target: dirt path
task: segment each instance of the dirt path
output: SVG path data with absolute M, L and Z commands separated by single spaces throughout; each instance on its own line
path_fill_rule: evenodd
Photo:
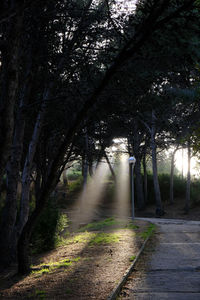
M 144 240 L 149 233 L 149 223 L 144 221 L 134 221 L 133 225 L 130 221 L 117 221 L 110 219 L 109 225 L 105 225 L 99 226 L 87 228 L 81 232 L 74 233 L 64 241 L 62 246 L 50 252 L 45 254 L 34 260 L 33 273 L 28 276 L 22 278 L 17 276 L 10 278 L 1 278 L 0 283 L 0 299 L 85 299 L 106 299 L 123 275 L 137 254 Z

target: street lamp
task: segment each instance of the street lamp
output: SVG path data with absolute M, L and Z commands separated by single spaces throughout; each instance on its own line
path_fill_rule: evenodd
M 131 195 L 132 211 L 132 219 L 133 221 L 135 216 L 134 201 L 134 168 L 136 161 L 135 157 L 133 156 L 129 158 L 130 173 L 131 189 Z

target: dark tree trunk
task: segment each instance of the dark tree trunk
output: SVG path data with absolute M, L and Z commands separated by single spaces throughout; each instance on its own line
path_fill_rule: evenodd
M 105 151 L 104 152 L 104 156 L 106 160 L 110 170 L 113 178 L 116 183 L 116 175 L 113 168 L 107 155 Z
M 190 141 L 189 139 L 187 147 L 188 153 L 187 151 L 188 160 L 188 164 L 187 177 L 186 192 L 185 205 L 184 209 L 187 214 L 189 213 L 190 205 L 190 194 L 191 178 L 191 148 Z
M 85 188 L 87 184 L 88 172 L 89 167 L 88 158 L 88 137 L 87 130 L 86 128 L 85 137 L 85 150 L 83 164 L 83 184 L 84 188 Z
M 144 186 L 144 199 L 145 205 L 148 201 L 148 186 L 147 175 L 146 160 L 146 154 L 144 154 L 143 157 L 143 166 L 144 178 L 143 182 Z
M 90 177 L 92 177 L 94 173 L 93 170 L 93 162 L 91 158 L 89 161 L 89 173 Z
M 156 132 L 156 128 L 155 121 L 156 120 L 155 113 L 156 112 L 152 111 L 152 118 L 151 137 L 151 141 L 152 159 L 153 176 L 154 188 L 156 204 L 156 215 L 158 216 L 162 216 L 164 213 L 161 199 L 160 188 L 158 179 L 157 164 L 157 147 L 155 139 Z
M 66 170 L 64 170 L 63 173 L 63 184 L 66 186 L 68 186 L 68 182 Z
M 23 120 L 17 120 L 20 122 L 16 126 L 15 138 L 14 138 L 12 154 L 10 162 L 8 163 L 7 182 L 8 182 L 7 191 L 6 203 L 3 212 L 0 233 L 0 265 L 8 266 L 12 261 L 15 261 L 16 257 L 16 242 L 15 244 L 16 239 L 14 235 L 14 229 L 16 220 L 17 212 L 17 189 L 19 177 L 19 172 L 22 152 L 23 146 L 24 122 Z
M 182 147 L 182 167 L 181 174 L 182 180 L 184 176 L 183 177 L 183 172 L 184 158 L 184 149 Z
M 133 130 L 133 151 L 136 159 L 135 168 L 135 181 L 136 193 L 137 205 L 139 210 L 143 210 L 145 208 L 144 199 L 143 184 L 141 172 L 141 150 L 140 143 L 141 145 L 141 140 L 143 136 L 139 129 L 139 125 L 138 120 L 137 118 L 134 119 Z
M 135 173 L 136 177 L 135 181 L 136 187 L 136 191 L 137 205 L 139 210 L 143 210 L 145 207 L 144 201 L 143 186 L 141 170 L 141 161 L 139 157 L 137 155 L 136 159 L 135 168 Z
M 2 84 L 1 88 L 1 92 L 2 96 L 0 100 L 0 116 L 1 117 L 0 130 L 0 185 L 1 183 L 10 154 L 11 146 L 13 137 L 14 123 L 14 108 L 17 96 L 19 81 L 19 76 L 20 46 L 21 32 L 23 20 L 23 17 L 20 13 L 10 24 L 9 32 L 7 37 L 8 45 L 7 49 L 3 51 L 2 56 L 2 66 L 3 78 L 1 78 Z
M 24 274 L 30 271 L 29 249 L 29 244 L 31 235 L 36 224 L 52 192 L 55 188 L 58 182 L 60 175 L 60 173 L 58 173 L 54 172 L 50 173 L 46 183 L 42 185 L 37 202 L 37 204 L 35 209 L 25 225 L 22 230 L 22 232 L 19 238 L 17 247 L 18 267 L 18 272 L 22 274 Z
M 178 148 L 177 148 L 173 151 L 171 159 L 171 165 L 170 180 L 170 204 L 174 204 L 174 175 L 175 159 L 175 155 Z
M 1 225 L 0 232 L 0 265 L 9 265 L 11 262 L 16 260 L 16 234 L 15 227 L 17 212 L 17 190 L 19 179 L 20 167 L 23 148 L 24 131 L 25 127 L 25 121 L 23 107 L 27 102 L 29 98 L 31 89 L 32 77 L 31 66 L 32 68 L 32 62 L 31 57 L 28 65 L 26 75 L 26 79 L 22 91 L 20 95 L 20 106 L 16 118 L 15 125 L 15 129 L 13 142 L 10 160 L 7 166 L 7 192 L 6 203 L 3 212 Z

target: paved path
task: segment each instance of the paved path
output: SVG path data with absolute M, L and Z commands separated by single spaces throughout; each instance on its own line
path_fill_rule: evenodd
M 133 281 L 138 282 L 135 288 L 134 282 L 129 281 L 125 288 L 129 296 L 124 299 L 132 299 L 136 300 L 140 299 L 157 300 L 167 299 L 178 300 L 200 300 L 200 221 L 171 220 L 163 219 L 145 219 L 143 220 L 148 220 L 158 225 L 159 227 L 158 238 L 159 242 L 151 257 L 150 266 L 147 271 L 142 277 L 133 279 Z

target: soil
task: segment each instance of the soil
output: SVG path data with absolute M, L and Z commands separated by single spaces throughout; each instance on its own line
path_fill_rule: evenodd
M 131 264 L 131 259 L 136 256 L 144 240 L 141 233 L 147 230 L 149 223 L 142 221 L 134 221 L 135 229 L 130 229 L 124 224 L 110 226 L 100 231 L 94 231 L 91 233 L 116 233 L 119 237 L 119 242 L 92 244 L 87 241 L 75 242 L 60 247 L 33 259 L 33 269 L 35 273 L 22 277 L 17 275 L 11 276 L 8 272 L 0 275 L 0 299 L 83 299 L 106 299 L 122 277 Z M 59 262 L 64 260 L 72 263 L 68 266 L 62 265 L 51 270 L 51 263 Z

